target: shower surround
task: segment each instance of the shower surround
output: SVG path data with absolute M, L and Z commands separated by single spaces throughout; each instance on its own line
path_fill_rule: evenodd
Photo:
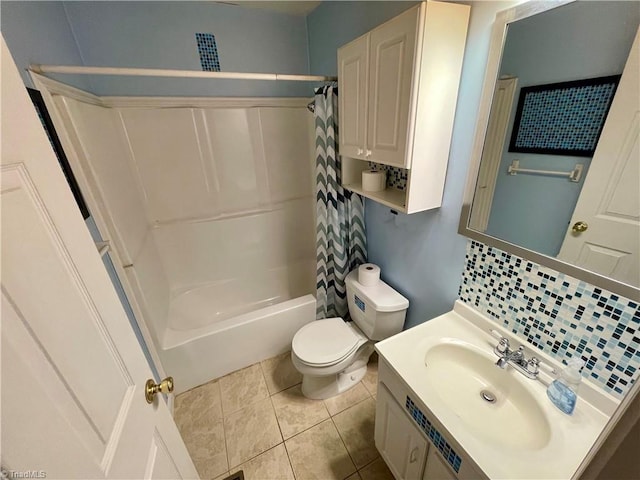
M 178 393 L 289 349 L 294 332 L 315 317 L 315 256 L 313 184 L 313 117 L 306 109 L 308 98 L 98 97 L 45 78 L 36 77 L 84 196 L 102 236 L 112 242 L 111 257 L 147 342 L 151 342 L 167 373 L 175 376 Z

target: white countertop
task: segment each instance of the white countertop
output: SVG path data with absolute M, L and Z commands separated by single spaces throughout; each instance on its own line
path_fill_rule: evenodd
M 487 358 L 494 362 L 498 358 L 492 351 L 498 340 L 491 335 L 490 329 L 510 339 L 513 349 L 523 343 L 507 331 L 458 300 L 452 311 L 376 344 L 376 350 L 438 420 L 484 473 L 490 479 L 569 479 L 573 476 L 606 424 L 619 402 L 592 383 L 583 379 L 578 394 L 578 400 L 573 416 L 566 415 L 556 408 L 546 396 L 546 386 L 552 378 L 542 372 L 539 380 L 531 380 L 509 366 L 504 371 L 506 375 L 512 375 L 531 395 L 547 421 L 549 433 L 542 445 L 537 444 L 533 447 L 519 445 L 517 432 L 512 432 L 509 425 L 494 425 L 495 431 L 475 433 L 461 415 L 457 414 L 447 401 L 425 379 L 425 355 L 431 347 L 446 342 L 468 344 L 478 351 L 487 352 Z M 531 349 L 525 344 L 527 358 L 533 355 L 554 368 L 562 368 L 560 363 L 537 349 Z M 492 442 L 490 438 L 500 438 L 500 442 Z M 456 378 L 452 375 L 451 382 L 457 382 Z

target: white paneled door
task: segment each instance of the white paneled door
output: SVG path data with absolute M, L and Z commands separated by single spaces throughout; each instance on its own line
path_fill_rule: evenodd
M 602 275 L 613 278 L 636 287 L 640 286 L 640 71 L 640 29 L 637 34 L 590 166 L 588 175 L 583 186 L 558 258 Z
M 2 466 L 12 477 L 59 479 L 100 478 L 104 479 L 197 478 L 197 473 L 165 403 L 157 397 L 151 406 L 144 398 L 144 384 L 152 375 L 68 187 L 3 39 L 1 60 L 2 144 L 0 189 L 1 217 L 1 337 L 1 429 Z

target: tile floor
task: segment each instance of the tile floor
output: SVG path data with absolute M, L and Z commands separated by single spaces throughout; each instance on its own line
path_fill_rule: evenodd
M 219 480 L 242 469 L 246 480 L 309 480 L 313 479 L 360 480 L 393 480 L 392 475 L 379 455 L 374 444 L 374 423 L 377 377 L 377 364 L 374 358 L 369 364 L 367 375 L 357 386 L 339 396 L 323 401 L 305 399 L 301 392 L 301 376 L 292 365 L 289 352 L 240 370 L 179 395 L 175 403 L 175 419 L 189 451 L 202 478 Z

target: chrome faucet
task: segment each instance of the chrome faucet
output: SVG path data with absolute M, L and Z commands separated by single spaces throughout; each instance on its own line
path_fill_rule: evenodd
M 529 360 L 525 357 L 524 348 L 522 345 L 516 350 L 510 350 L 509 340 L 503 336 L 494 349 L 494 351 L 499 358 L 496 363 L 499 368 L 504 369 L 509 365 L 510 365 L 528 378 L 532 379 L 536 379 L 538 375 L 540 362 L 538 358 L 532 356 Z

